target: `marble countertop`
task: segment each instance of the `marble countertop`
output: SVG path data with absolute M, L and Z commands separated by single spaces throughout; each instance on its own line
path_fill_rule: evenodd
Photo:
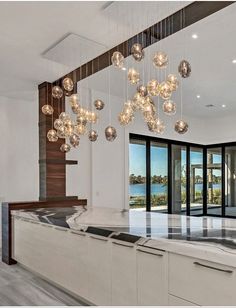
M 108 237 L 112 234 L 120 234 L 132 235 L 146 239 L 142 245 L 153 248 L 166 250 L 166 251 L 178 253 L 219 263 L 230 265 L 236 267 L 236 220 L 227 218 L 207 217 L 191 217 L 180 215 L 172 215 L 150 212 L 130 210 L 130 211 L 108 208 L 88 208 L 79 206 L 75 206 L 70 208 L 48 208 L 21 210 L 12 211 L 12 215 L 26 219 L 35 220 L 42 223 L 50 224 L 75 230 L 86 231 L 89 227 L 93 227 L 103 231 L 108 230 Z

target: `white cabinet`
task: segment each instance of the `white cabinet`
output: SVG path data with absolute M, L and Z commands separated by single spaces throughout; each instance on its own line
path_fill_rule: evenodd
M 223 306 L 228 305 L 236 305 L 236 294 L 233 287 L 236 285 L 236 268 L 232 268 L 227 266 L 207 261 L 170 253 L 169 254 L 169 294 L 185 299 L 198 305 L 202 305 L 206 306 L 211 305 L 219 305 Z
M 138 247 L 137 250 L 137 278 L 138 300 L 138 305 L 155 305 L 155 306 L 168 304 L 168 276 L 167 269 L 168 261 L 167 263 L 168 254 L 162 251 L 154 249 L 150 249 L 142 247 Z
M 195 304 L 180 298 L 175 296 L 169 295 L 168 298 L 168 305 L 171 306 L 199 306 Z
M 136 250 L 134 245 L 130 243 L 124 242 L 125 243 L 116 241 L 112 243 L 112 305 L 120 306 L 124 305 L 125 306 L 137 305 L 137 290 L 136 267 Z
M 87 299 L 88 295 L 88 244 L 84 233 L 76 232 L 73 233 L 67 229 L 58 227 L 51 227 L 50 225 L 14 219 L 12 224 L 13 228 L 13 258 L 24 265 L 48 279 L 55 282 L 65 288 L 83 298 Z
M 88 276 L 89 286 L 88 299 L 92 304 L 103 306 L 107 305 L 111 305 L 111 248 L 110 243 L 107 238 L 96 236 L 90 236 L 88 239 Z

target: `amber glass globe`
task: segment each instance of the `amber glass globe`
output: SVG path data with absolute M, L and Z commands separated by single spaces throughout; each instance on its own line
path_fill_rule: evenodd
M 187 132 L 188 130 L 188 126 L 187 122 L 186 122 L 183 120 L 178 120 L 175 124 L 175 131 L 180 134 L 183 134 Z
M 154 96 L 158 96 L 159 94 L 159 84 L 157 80 L 153 79 L 149 81 L 147 85 L 147 90 L 149 95 Z
M 53 98 L 58 99 L 62 98 L 63 95 L 63 91 L 60 86 L 54 86 L 52 89 L 52 94 Z
M 124 57 L 121 52 L 115 51 L 117 52 L 114 52 L 111 58 L 111 63 L 112 61 L 113 66 L 120 69 L 123 68 L 124 64 Z
M 52 115 L 54 111 L 53 107 L 51 106 L 52 105 L 47 104 L 43 105 L 42 109 L 42 113 L 46 115 Z
M 73 90 L 74 86 L 72 79 L 68 77 L 64 78 L 62 83 L 63 87 L 66 91 L 71 92 Z
M 163 104 L 163 112 L 168 115 L 174 115 L 176 112 L 176 104 L 171 100 L 166 100 Z
M 104 108 L 105 104 L 102 100 L 98 99 L 94 101 L 94 105 L 96 109 L 100 111 L 101 110 Z
M 132 45 L 131 49 L 131 53 L 133 57 L 135 60 L 136 61 L 140 62 L 144 57 L 144 51 L 141 44 L 137 43 L 136 43 Z
M 157 52 L 156 52 L 153 58 L 153 62 L 154 66 L 156 66 L 158 68 L 166 68 L 168 64 L 168 58 L 167 54 L 161 51 Z
M 75 148 L 79 146 L 80 137 L 76 134 L 74 133 L 70 136 L 69 140 L 71 145 Z
M 60 148 L 61 152 L 62 152 L 66 153 L 70 151 L 71 148 L 70 145 L 65 143 L 66 144 L 62 144 Z
M 140 80 L 140 76 L 139 72 L 137 72 L 134 68 L 130 68 L 128 71 L 128 79 L 130 83 L 134 85 L 135 84 L 137 84 Z
M 56 130 L 52 129 L 50 129 L 47 134 L 47 137 L 50 142 L 57 142 L 58 138 Z

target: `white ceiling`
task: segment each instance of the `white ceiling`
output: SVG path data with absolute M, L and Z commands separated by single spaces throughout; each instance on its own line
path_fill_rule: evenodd
M 154 52 L 161 49 L 169 54 L 170 64 L 166 72 L 173 72 L 177 74 L 177 68 L 180 61 L 184 58 L 190 62 L 192 69 L 192 73 L 190 77 L 183 80 L 183 114 L 198 117 L 221 117 L 233 114 L 236 110 L 236 64 L 232 64 L 232 60 L 236 58 L 236 40 L 235 36 L 236 20 L 236 3 L 204 19 L 158 43 L 153 45 L 145 50 L 145 58 L 142 64 L 138 64 L 130 57 L 126 62 L 127 67 L 134 67 L 140 71 L 144 84 L 153 77 L 163 81 L 165 73 L 154 68 L 151 61 Z M 125 101 L 125 86 L 127 78 L 125 71 L 118 71 L 113 67 L 110 68 L 111 82 L 111 94 L 121 97 L 121 101 Z M 108 78 L 108 68 L 89 78 L 89 86 L 94 89 L 101 91 L 107 92 Z M 178 104 L 178 110 L 180 110 L 180 89 L 174 94 L 173 99 Z M 128 92 L 130 98 L 135 91 L 136 86 L 128 86 Z M 206 108 L 207 104 L 214 104 L 213 108 Z M 198 38 L 194 40 L 191 34 L 197 34 Z M 199 100 L 196 95 L 200 95 Z M 226 105 L 225 109 L 221 105 Z
M 32 2 L 11 2 L 0 2 L 0 69 L 1 73 L 0 78 L 0 96 L 4 96 L 30 100 L 35 99 L 37 95 L 37 85 L 45 81 L 53 81 L 65 74 L 77 66 L 75 62 L 73 68 L 70 58 L 69 65 L 65 65 L 66 61 L 66 57 L 71 57 L 71 53 L 63 52 L 64 59 L 60 61 L 64 64 L 63 64 L 43 58 L 44 52 L 51 48 L 67 35 L 71 33 L 82 36 L 99 44 L 105 45 L 108 49 L 116 45 L 131 36 L 145 28 L 153 24 L 188 4 L 190 2 L 179 1 L 171 2 L 167 1 L 139 2 L 134 1 L 126 2 L 84 1 Z M 72 51 L 76 54 L 80 49 Z M 88 58 L 91 56 L 88 49 Z

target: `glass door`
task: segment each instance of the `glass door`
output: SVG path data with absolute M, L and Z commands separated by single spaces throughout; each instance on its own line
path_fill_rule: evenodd
M 221 148 L 208 148 L 207 151 L 207 214 L 214 215 L 222 215 L 222 152 Z
M 236 217 L 236 146 L 225 147 L 225 215 L 228 216 L 232 216 Z
M 168 212 L 168 148 L 167 144 L 155 142 L 151 141 L 151 153 L 150 151 L 151 158 L 151 210 L 161 212 Z
M 130 209 L 146 209 L 146 140 L 131 139 L 129 146 L 129 201 Z
M 203 149 L 195 147 L 190 147 L 190 215 L 202 215 L 203 213 Z
M 175 214 L 186 214 L 186 183 L 187 185 L 186 178 L 187 177 L 186 170 L 186 147 L 181 145 L 172 145 L 171 149 L 172 153 L 172 213 Z

